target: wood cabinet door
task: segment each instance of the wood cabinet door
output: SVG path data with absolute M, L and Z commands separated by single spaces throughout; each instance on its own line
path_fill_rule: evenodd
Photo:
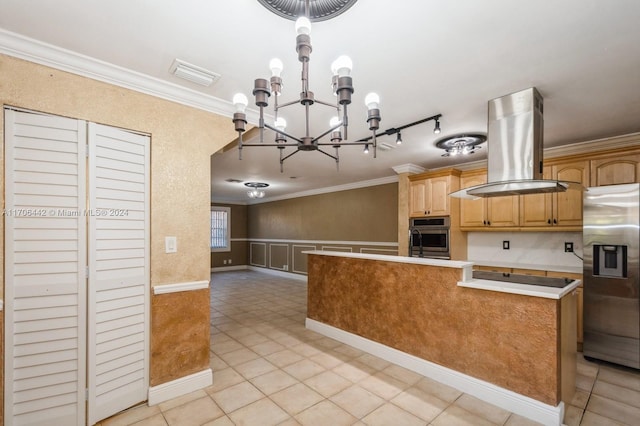
M 553 199 L 552 194 L 529 194 L 520 196 L 520 225 L 526 227 L 547 227 L 553 225 Z M 543 170 L 543 175 L 545 179 L 552 179 L 552 168 L 546 165 Z
M 421 180 L 419 181 L 410 181 L 410 190 L 409 209 L 411 217 L 418 217 L 426 215 L 426 180 Z
M 601 186 L 618 184 L 635 183 L 640 182 L 640 154 L 633 154 L 629 155 L 621 154 L 620 156 L 614 157 L 603 158 L 591 160 L 590 165 L 590 186 Z
M 450 211 L 449 192 L 450 184 L 450 176 L 443 176 L 440 177 L 428 179 L 426 185 L 426 205 L 427 215 L 436 216 L 449 215 Z
M 554 225 L 563 226 L 582 226 L 583 222 L 583 191 L 579 189 L 570 189 L 565 192 L 561 192 L 554 194 L 553 218 Z M 585 160 L 570 163 L 554 165 L 552 172 L 553 178 L 561 181 L 578 182 L 586 186 L 588 181 L 589 162 Z
M 519 210 L 519 196 L 492 197 L 486 199 L 487 203 L 487 224 L 492 227 L 516 227 L 520 225 Z
M 466 199 L 460 199 L 460 227 L 479 227 L 486 226 L 486 199 L 480 199 L 472 200 Z M 486 183 L 486 171 L 481 174 L 466 176 L 461 176 L 460 181 L 460 188 L 466 188 Z

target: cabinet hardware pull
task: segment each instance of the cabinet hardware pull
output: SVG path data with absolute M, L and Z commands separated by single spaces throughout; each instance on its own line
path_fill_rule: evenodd
M 549 218 L 547 222 L 549 224 L 551 224 L 551 220 Z
M 557 224 L 557 219 L 554 218 L 553 221 L 554 224 Z

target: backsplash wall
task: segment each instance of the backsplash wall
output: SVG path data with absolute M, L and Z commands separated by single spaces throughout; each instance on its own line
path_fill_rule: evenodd
M 581 232 L 468 232 L 468 261 L 489 261 L 527 265 L 544 265 L 582 268 L 582 261 L 572 253 L 564 253 L 564 242 L 574 242 L 574 253 L 583 258 L 583 244 Z M 509 250 L 503 249 L 503 241 L 509 241 Z

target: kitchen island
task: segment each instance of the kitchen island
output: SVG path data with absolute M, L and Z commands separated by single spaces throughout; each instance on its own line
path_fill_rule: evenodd
M 570 401 L 575 390 L 576 352 L 575 333 L 575 289 L 580 281 L 575 281 L 562 288 L 550 288 L 472 279 L 473 262 L 322 251 L 312 251 L 308 253 L 308 304 L 307 327 L 311 329 L 449 385 L 498 406 L 545 424 L 562 424 L 565 402 Z

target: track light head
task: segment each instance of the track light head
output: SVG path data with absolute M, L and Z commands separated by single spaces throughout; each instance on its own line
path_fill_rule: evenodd
M 441 131 L 439 119 L 436 119 L 435 122 L 434 132 L 435 134 L 439 134 Z
M 400 132 L 397 132 L 396 143 L 397 145 L 401 145 L 402 143 L 402 137 Z

